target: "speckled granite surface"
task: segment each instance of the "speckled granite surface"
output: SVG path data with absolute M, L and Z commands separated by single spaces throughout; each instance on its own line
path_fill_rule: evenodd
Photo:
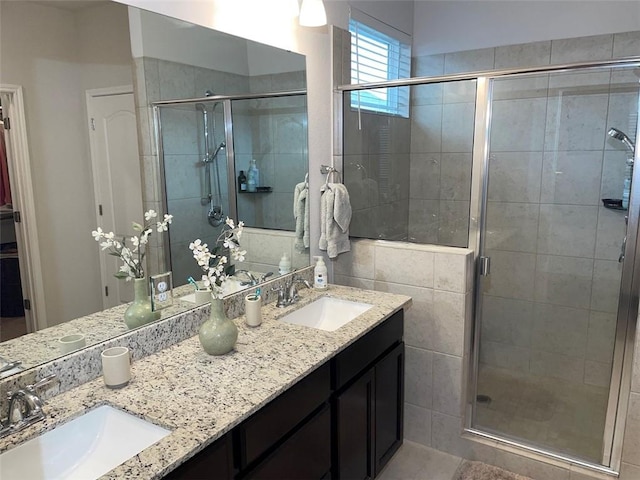
M 251 329 L 244 324 L 244 316 L 234 319 L 239 328 L 238 342 L 234 351 L 222 357 L 210 357 L 201 349 L 197 335 L 132 363 L 132 383 L 120 390 L 108 390 L 100 377 L 50 399 L 45 406 L 47 420 L 0 441 L 0 452 L 102 404 L 109 403 L 172 430 L 171 434 L 107 474 L 104 478 L 148 479 L 161 477 L 210 444 L 299 380 L 370 330 L 394 312 L 410 305 L 411 299 L 405 296 L 332 285 L 328 291 L 302 290 L 300 303 L 280 310 L 272 303 L 263 307 L 263 324 Z M 281 322 L 276 319 L 324 295 L 369 303 L 375 306 L 333 333 Z

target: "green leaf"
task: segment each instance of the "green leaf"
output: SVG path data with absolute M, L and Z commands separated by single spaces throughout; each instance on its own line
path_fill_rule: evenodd
M 125 272 L 118 272 L 114 274 L 114 278 L 115 277 L 119 279 L 126 279 L 129 275 Z
M 144 227 L 140 224 L 136 222 L 132 222 L 133 227 L 134 231 L 141 232 L 142 232 Z
M 120 257 L 120 254 L 117 252 L 108 252 L 108 255 L 119 257 Z

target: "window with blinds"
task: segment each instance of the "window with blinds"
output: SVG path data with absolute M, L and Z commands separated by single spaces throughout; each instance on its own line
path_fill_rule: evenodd
M 349 22 L 349 28 L 351 35 L 351 83 L 355 84 L 384 81 L 410 77 L 411 53 L 411 46 L 385 33 L 379 31 L 370 26 L 351 18 Z M 351 93 L 351 107 L 358 109 L 401 116 L 408 118 L 409 114 L 409 87 L 395 87 L 355 91 Z

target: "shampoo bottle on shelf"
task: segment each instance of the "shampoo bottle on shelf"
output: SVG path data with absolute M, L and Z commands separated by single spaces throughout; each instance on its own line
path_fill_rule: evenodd
M 327 284 L 327 268 L 322 257 L 320 256 L 313 256 L 316 260 L 316 265 L 314 269 L 314 288 L 321 289 L 326 289 L 328 285 Z
M 252 158 L 248 171 L 248 179 L 247 183 L 248 187 L 248 191 L 255 192 L 260 184 L 259 179 L 259 171 L 256 164 L 256 160 Z
M 245 174 L 243 170 L 241 170 L 239 175 L 238 178 L 238 188 L 240 192 L 244 192 L 247 191 L 247 179 Z

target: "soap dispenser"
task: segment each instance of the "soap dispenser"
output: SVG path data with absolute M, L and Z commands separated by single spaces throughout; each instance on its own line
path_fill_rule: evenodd
M 314 288 L 321 289 L 326 289 L 328 285 L 327 282 L 327 268 L 322 256 L 313 256 L 316 260 L 316 265 L 314 269 Z
M 279 265 L 279 275 L 283 275 L 287 274 L 291 272 L 291 261 L 285 252 L 284 254 L 283 252 Z

